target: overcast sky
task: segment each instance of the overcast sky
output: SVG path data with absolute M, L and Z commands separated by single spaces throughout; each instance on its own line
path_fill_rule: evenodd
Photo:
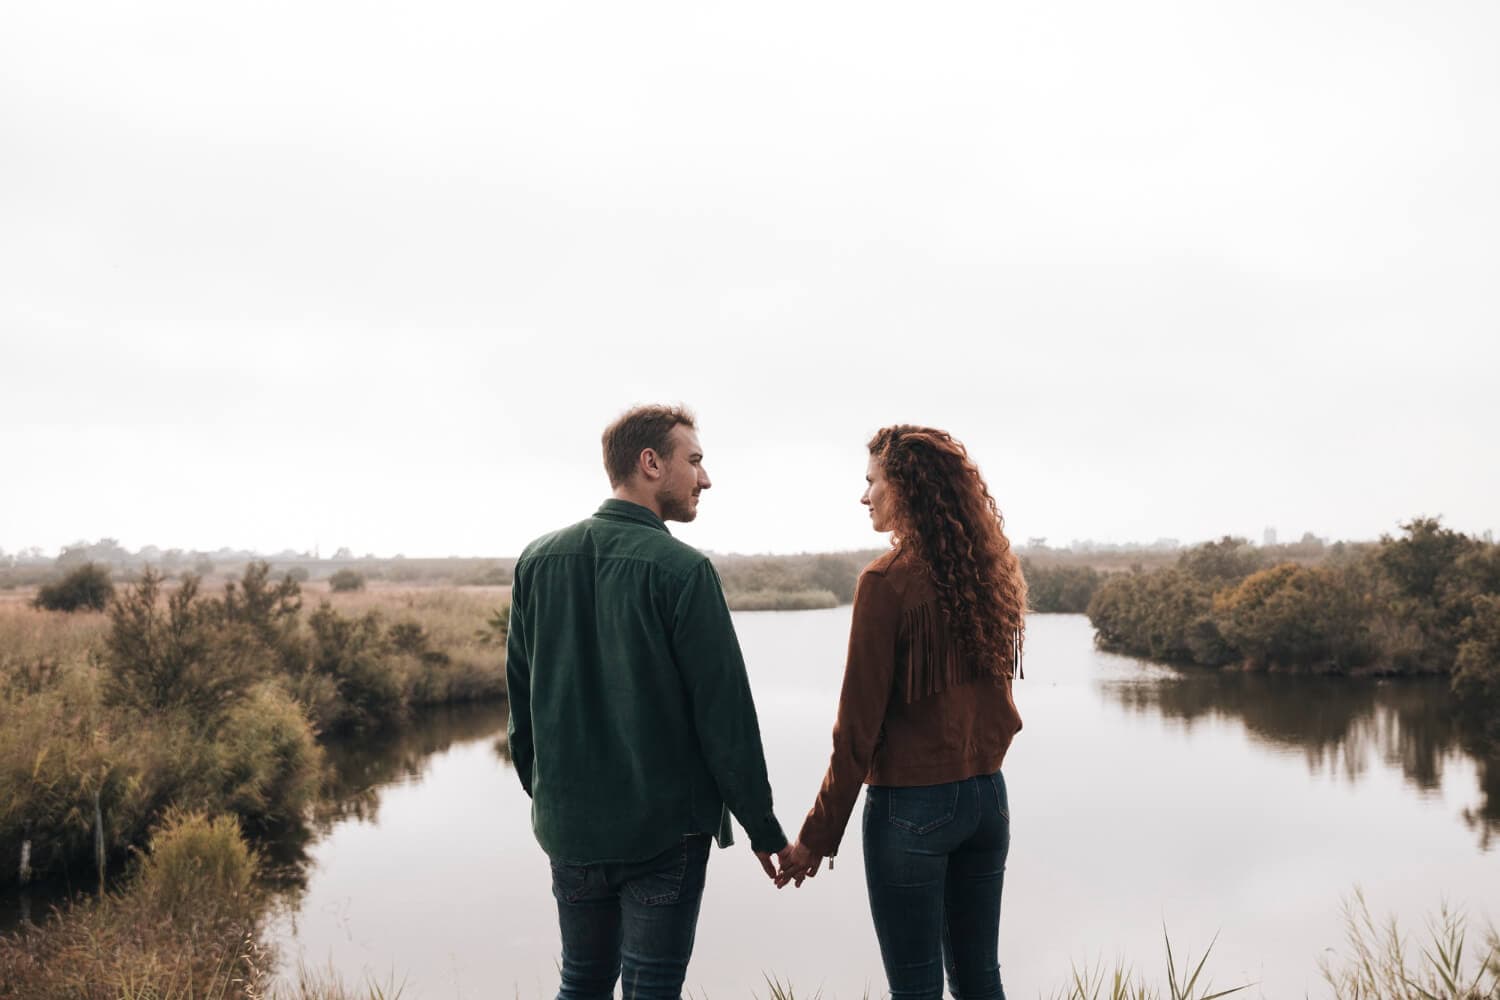
M 523 4 L 484 2 L 18 2 L 0 14 L 0 549 L 113 536 L 128 545 L 498 556 L 590 511 L 605 496 L 598 432 L 630 402 L 679 399 L 697 408 L 713 488 L 680 538 L 722 552 L 826 550 L 879 545 L 859 504 L 867 437 L 883 423 L 920 421 L 951 429 L 979 460 L 1015 539 L 1200 540 L 1226 533 L 1372 538 L 1420 512 L 1472 533 L 1499 527 L 1500 321 L 1500 4 L 1477 1 L 1056 0 L 971 4 Z

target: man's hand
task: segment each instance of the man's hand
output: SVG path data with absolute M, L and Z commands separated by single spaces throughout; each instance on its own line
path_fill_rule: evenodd
M 799 889 L 805 878 L 814 878 L 820 868 L 823 857 L 813 852 L 799 842 L 779 854 L 780 870 L 775 879 L 777 887 L 782 888 L 791 881 Z
M 754 853 L 760 863 L 762 868 L 767 876 L 774 881 L 777 877 L 777 872 L 776 867 L 773 863 L 773 856 L 771 852 L 755 851 Z M 781 852 L 777 852 L 775 856 L 778 863 L 784 855 L 786 849 L 784 847 Z

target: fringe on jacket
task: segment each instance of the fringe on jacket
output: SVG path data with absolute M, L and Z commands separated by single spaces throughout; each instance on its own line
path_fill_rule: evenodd
M 964 655 L 960 645 L 946 626 L 941 610 L 932 600 L 903 610 L 900 634 L 904 648 L 898 649 L 898 684 L 905 702 L 910 703 L 943 690 L 987 676 L 1023 678 L 1022 655 L 1023 639 L 1021 630 L 1013 631 L 1009 662 L 983 663 Z

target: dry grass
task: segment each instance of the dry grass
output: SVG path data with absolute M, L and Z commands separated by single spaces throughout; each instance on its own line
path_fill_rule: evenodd
M 44 660 L 63 665 L 86 663 L 91 650 L 99 646 L 109 626 L 108 616 L 100 613 L 82 612 L 69 613 L 37 610 L 30 606 L 29 599 L 19 599 L 11 595 L 0 596 L 0 674 L 17 665 L 32 665 Z

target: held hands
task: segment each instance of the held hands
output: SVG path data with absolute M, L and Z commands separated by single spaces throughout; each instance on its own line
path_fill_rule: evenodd
M 815 877 L 821 866 L 824 857 L 813 852 L 798 841 L 779 853 L 780 870 L 775 876 L 776 887 L 780 889 L 790 882 L 798 889 L 805 878 Z
M 754 852 L 765 874 L 774 881 L 778 889 L 791 882 L 798 889 L 805 878 L 815 877 L 821 867 L 823 856 L 814 853 L 798 841 L 775 853 L 759 851 Z

